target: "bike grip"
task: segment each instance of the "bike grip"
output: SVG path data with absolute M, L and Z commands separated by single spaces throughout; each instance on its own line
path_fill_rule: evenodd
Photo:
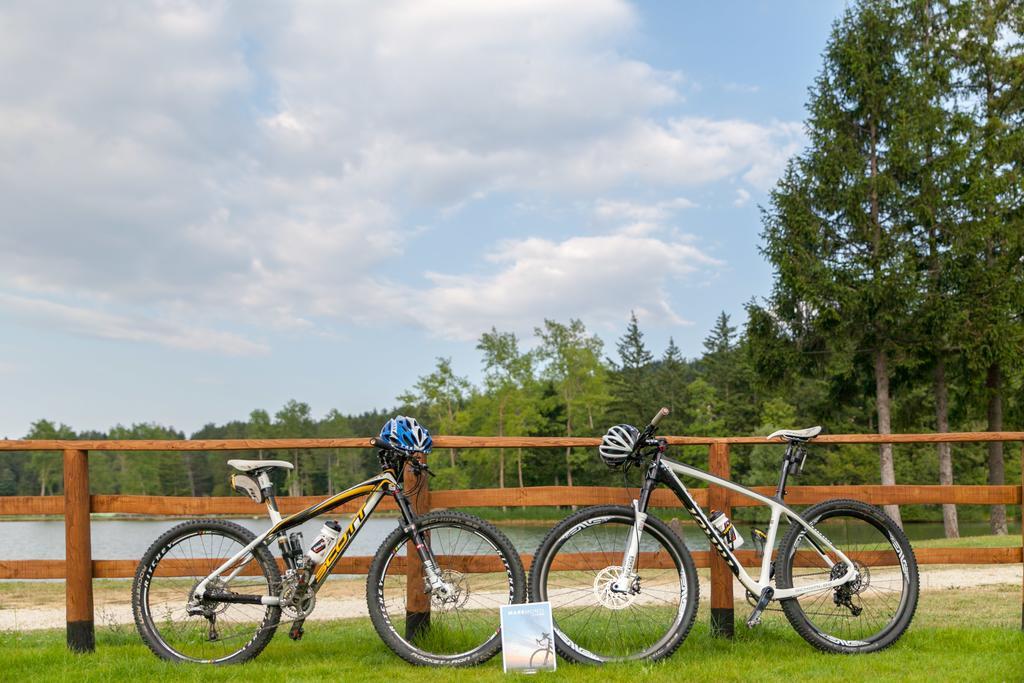
M 664 417 L 668 416 L 670 412 L 667 407 L 662 407 L 658 412 L 651 421 L 651 426 L 657 426 Z

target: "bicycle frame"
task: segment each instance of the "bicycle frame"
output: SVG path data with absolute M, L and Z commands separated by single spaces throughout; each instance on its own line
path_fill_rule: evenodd
M 636 518 L 636 529 L 630 536 L 624 556 L 620 578 L 616 582 L 616 590 L 627 591 L 636 575 L 634 569 L 639 552 L 639 541 L 647 515 L 651 492 L 659 484 L 664 484 L 673 492 L 739 581 L 752 595 L 759 596 L 765 588 L 772 587 L 772 554 L 781 520 L 784 515 L 789 522 L 799 524 L 822 559 L 831 567 L 836 565 L 827 554 L 832 551 L 848 569 L 843 575 L 832 580 L 795 588 L 774 589 L 772 598 L 776 600 L 792 598 L 811 592 L 837 587 L 853 579 L 857 572 L 853 562 L 825 537 L 782 501 L 785 489 L 786 469 L 785 463 L 777 497 L 767 497 L 728 480 L 713 475 L 704 471 L 663 457 L 660 448 L 648 468 L 639 499 L 633 501 Z M 743 567 L 726 541 L 690 494 L 678 475 L 695 478 L 725 488 L 762 503 L 771 509 L 771 517 L 759 577 L 756 581 Z
M 209 582 L 222 576 L 227 570 L 250 554 L 253 549 L 264 543 L 269 544 L 276 538 L 283 538 L 288 531 L 308 521 L 333 510 L 349 501 L 365 495 L 367 499 L 352 518 L 348 526 L 339 536 L 331 550 L 314 572 L 309 587 L 315 592 L 320 587 L 356 536 L 366 518 L 371 515 L 385 494 L 393 495 L 406 525 L 411 528 L 417 549 L 432 587 L 441 587 L 443 583 L 428 543 L 424 543 L 415 524 L 416 517 L 402 491 L 402 487 L 391 470 L 387 470 L 288 517 L 282 519 L 272 495 L 265 501 L 273 525 L 204 578 L 196 587 L 193 593 L 195 599 L 203 600 Z M 266 605 L 280 605 L 280 598 L 276 596 L 257 596 L 231 594 L 222 596 L 210 596 L 211 600 L 225 602 L 248 602 Z M 226 585 L 243 570 L 248 562 L 243 562 L 221 580 Z M 260 486 L 269 489 L 270 481 L 266 473 L 261 473 Z

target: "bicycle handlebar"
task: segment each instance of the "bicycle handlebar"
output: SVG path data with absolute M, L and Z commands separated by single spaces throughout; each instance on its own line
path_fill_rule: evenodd
M 664 417 L 668 416 L 671 413 L 667 407 L 662 407 L 657 413 L 651 421 L 650 424 L 651 427 L 656 427 Z
M 392 466 L 399 474 L 408 463 L 417 475 L 423 472 L 435 477 L 435 473 L 430 470 L 426 462 L 422 458 L 422 454 L 411 454 L 395 448 L 387 441 L 375 437 L 370 439 L 370 446 L 379 450 L 379 456 L 382 466 Z

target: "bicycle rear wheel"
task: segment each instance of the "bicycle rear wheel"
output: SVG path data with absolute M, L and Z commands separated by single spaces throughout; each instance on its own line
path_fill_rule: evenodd
M 878 508 L 859 501 L 833 499 L 809 508 L 802 516 L 855 564 L 858 574 L 854 580 L 839 587 L 813 590 L 799 597 L 780 601 L 784 611 L 793 628 L 807 641 L 822 651 L 847 654 L 878 651 L 892 645 L 908 628 L 916 609 L 919 587 L 918 569 L 910 544 L 902 530 Z M 827 582 L 845 574 L 846 567 L 833 552 L 822 554 L 801 525 L 793 525 L 780 545 L 777 563 L 777 584 L 780 589 L 807 586 Z
M 279 607 L 254 604 L 203 602 L 191 605 L 193 589 L 210 573 L 249 544 L 255 537 L 254 533 L 237 524 L 223 520 L 194 520 L 173 527 L 158 538 L 143 556 L 135 576 L 132 592 L 132 604 L 136 626 L 143 640 L 156 655 L 165 660 L 220 664 L 245 662 L 258 655 L 274 635 L 281 613 Z M 210 583 L 210 587 L 245 595 L 278 596 L 281 584 L 279 570 L 269 550 L 259 545 L 224 572 L 224 577 L 238 570 L 238 575 L 227 584 L 218 579 Z
M 454 587 L 454 593 L 443 597 L 431 592 L 422 575 L 407 571 L 408 557 L 417 557 L 411 542 L 411 533 L 399 526 L 386 538 L 375 555 L 367 578 L 367 601 L 372 622 L 381 638 L 397 654 L 412 664 L 442 666 L 472 666 L 486 661 L 501 649 L 499 606 L 525 602 L 527 598 L 526 576 L 519 555 L 507 537 L 493 525 L 477 517 L 454 511 L 437 511 L 420 517 L 416 524 L 429 543 L 444 580 Z
M 612 584 L 622 571 L 621 564 L 630 534 L 634 532 L 634 510 L 620 506 L 598 506 L 579 511 L 556 525 L 542 542 L 536 554 L 530 576 L 533 601 L 551 601 L 558 653 L 571 661 L 583 663 L 599 663 L 636 659 L 658 660 L 671 655 L 685 639 L 694 622 L 699 595 L 699 585 L 694 563 L 684 543 L 670 527 L 654 516 L 648 517 L 639 542 L 640 553 L 636 565 L 637 581 L 627 594 L 611 591 Z

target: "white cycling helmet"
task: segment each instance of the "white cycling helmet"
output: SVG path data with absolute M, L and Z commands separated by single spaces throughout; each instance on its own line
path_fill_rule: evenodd
M 622 465 L 633 453 L 640 432 L 634 427 L 627 424 L 619 424 L 610 428 L 603 437 L 599 449 L 599 453 L 603 461 L 610 467 L 616 467 Z

